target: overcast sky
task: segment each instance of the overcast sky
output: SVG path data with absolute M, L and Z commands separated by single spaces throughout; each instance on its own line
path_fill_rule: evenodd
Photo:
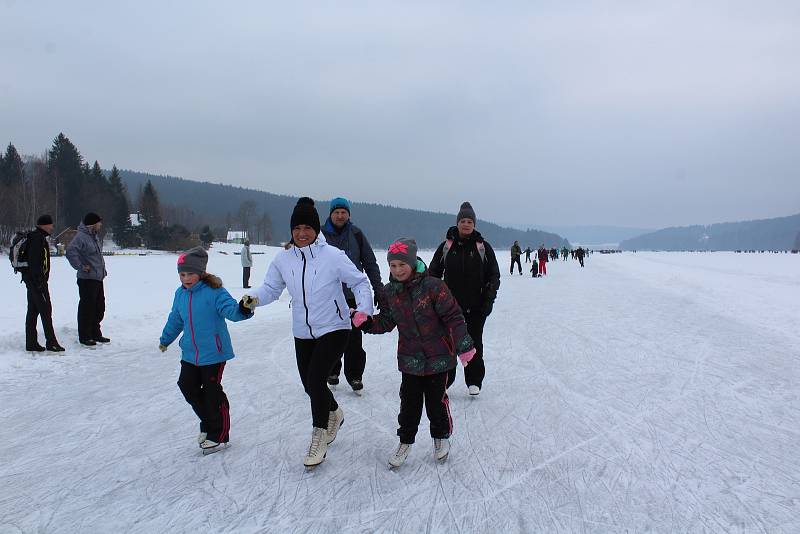
M 62 130 L 89 160 L 130 169 L 240 185 L 274 192 L 328 199 L 333 196 L 455 213 L 462 200 L 471 200 L 480 218 L 506 223 L 562 225 L 595 224 L 654 227 L 780 216 L 800 212 L 800 3 L 796 1 L 546 2 L 149 2 L 0 0 L 0 143 L 13 142 L 23 154 L 42 153 Z

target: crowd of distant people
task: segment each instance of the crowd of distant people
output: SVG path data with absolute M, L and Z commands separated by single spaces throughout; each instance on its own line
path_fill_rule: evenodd
M 541 277 L 547 275 L 547 264 L 559 260 L 566 261 L 570 258 L 578 261 L 581 267 L 585 266 L 584 260 L 591 251 L 580 246 L 575 249 L 570 249 L 564 246 L 560 249 L 556 248 L 546 248 L 543 243 L 535 252 L 529 245 L 523 252 L 518 241 L 515 241 L 510 250 L 511 257 L 510 274 L 514 275 L 514 267 L 517 266 L 518 272 L 522 276 L 521 255 L 525 254 L 525 263 L 533 263 L 530 271 L 533 277 Z M 535 253 L 533 259 L 531 259 L 531 253 Z

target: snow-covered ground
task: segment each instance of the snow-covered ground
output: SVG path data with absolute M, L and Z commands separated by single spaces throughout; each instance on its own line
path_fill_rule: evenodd
M 108 257 L 107 310 L 103 331 L 113 343 L 90 351 L 76 343 L 77 290 L 73 272 L 62 258 L 54 259 L 51 283 L 57 333 L 67 353 L 33 355 L 23 351 L 24 289 L 8 272 L 0 278 L 0 417 L 3 425 L 0 470 L 0 532 L 688 532 L 799 532 L 800 518 L 800 255 L 643 253 L 589 256 L 584 270 L 574 261 L 550 263 L 547 279 L 508 275 L 508 253 L 501 251 L 503 283 L 485 336 L 487 376 L 481 396 L 468 398 L 461 374 L 450 393 L 455 428 L 449 462 L 435 465 L 425 417 L 408 463 L 397 471 L 387 470 L 387 458 L 394 446 L 400 375 L 395 366 L 396 334 L 365 337 L 368 359 L 363 398 L 340 386 L 336 394 L 347 419 L 323 466 L 306 474 L 301 463 L 311 432 L 310 407 L 296 374 L 287 295 L 246 322 L 229 325 L 238 356 L 226 367 L 225 387 L 232 404 L 232 448 L 204 458 L 194 442 L 198 423 L 177 389 L 178 344 L 162 355 L 156 346 L 177 282 L 174 255 Z M 220 254 L 240 248 L 218 244 L 212 249 L 209 270 L 221 275 L 234 297 L 242 296 L 239 256 Z M 267 253 L 255 257 L 253 281 L 259 282 L 277 249 L 253 248 Z

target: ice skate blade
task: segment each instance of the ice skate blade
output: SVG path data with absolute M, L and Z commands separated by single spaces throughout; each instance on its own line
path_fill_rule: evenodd
M 322 460 L 320 463 L 312 465 L 305 465 L 304 463 L 304 468 L 306 473 L 311 472 L 323 464 L 327 455 L 326 453 Z
M 221 444 L 215 447 L 201 449 L 204 456 L 210 455 L 219 452 L 228 448 L 229 448 L 230 444 L 231 443 L 221 443 Z

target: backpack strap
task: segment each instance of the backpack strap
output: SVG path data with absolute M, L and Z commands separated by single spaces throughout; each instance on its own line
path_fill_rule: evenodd
M 483 241 L 476 241 L 476 246 L 482 262 L 484 262 L 486 258 L 485 246 Z M 453 239 L 447 239 L 444 243 L 442 251 L 442 257 L 444 261 L 449 251 L 452 247 Z
M 447 239 L 444 243 L 442 251 L 442 258 L 444 259 L 447 255 L 449 251 L 452 247 L 453 241 L 453 239 Z

